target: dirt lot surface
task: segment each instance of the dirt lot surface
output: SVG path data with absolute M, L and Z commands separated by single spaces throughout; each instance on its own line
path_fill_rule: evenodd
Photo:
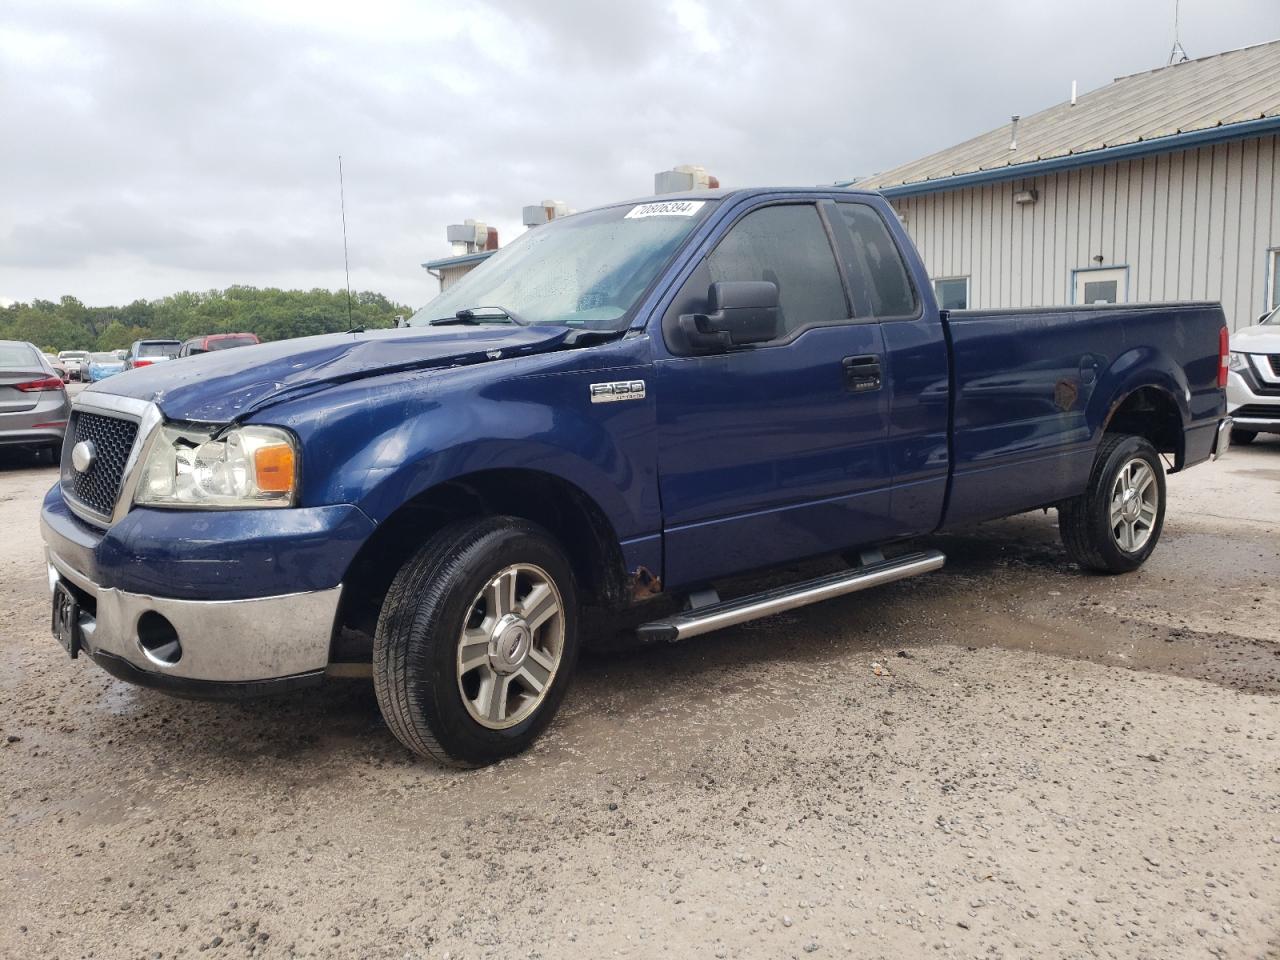
M 677 645 L 585 660 L 560 718 L 532 753 L 477 773 L 440 770 L 407 755 L 387 732 L 364 684 L 340 683 L 289 698 L 233 706 L 177 701 L 115 681 L 83 659 L 72 663 L 48 635 L 48 598 L 36 513 L 54 473 L 9 455 L 0 466 L 0 957 L 968 957 L 1280 958 L 1280 443 L 1274 438 L 1172 479 L 1164 541 L 1143 571 L 1116 579 L 1084 575 L 1064 560 L 1052 513 L 1022 516 L 931 541 L 950 557 L 944 572 Z

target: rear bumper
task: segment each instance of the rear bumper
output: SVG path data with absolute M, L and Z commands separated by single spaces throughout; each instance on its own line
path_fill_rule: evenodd
M 50 590 L 61 579 L 80 602 L 79 630 L 84 651 L 111 673 L 136 683 L 188 696 L 229 697 L 275 692 L 318 681 L 327 667 L 342 585 L 323 590 L 241 600 L 185 600 L 124 591 L 100 586 L 50 549 L 47 553 Z M 140 623 L 146 615 L 150 624 L 166 624 L 179 643 L 178 652 L 158 659 L 141 640 Z
M 65 433 L 65 423 L 60 426 L 39 428 L 23 430 L 0 430 L 0 446 L 27 446 L 31 447 L 48 446 L 56 446 L 61 447 Z
M 1215 461 L 1225 455 L 1230 450 L 1230 439 L 1234 421 L 1230 416 L 1220 420 L 1217 428 L 1211 453 L 1211 459 Z
M 62 443 L 70 411 L 70 403 L 63 389 L 36 394 L 36 403 L 29 409 L 18 412 L 6 412 L 0 416 L 0 445 L 17 445 L 38 446 Z

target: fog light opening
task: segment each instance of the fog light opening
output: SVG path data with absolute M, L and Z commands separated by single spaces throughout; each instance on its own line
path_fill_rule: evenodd
M 139 618 L 137 626 L 138 643 L 147 659 L 160 666 L 169 667 L 177 664 L 182 657 L 182 648 L 176 630 L 168 619 L 154 611 L 148 611 Z

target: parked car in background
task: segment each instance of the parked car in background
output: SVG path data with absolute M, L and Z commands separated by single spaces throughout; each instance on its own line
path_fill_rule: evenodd
M 65 384 L 69 379 L 69 375 L 66 365 L 55 355 L 46 353 L 42 355 L 52 368 L 58 374 Z
M 178 356 L 183 357 L 244 346 L 255 345 L 261 342 L 257 335 L 252 333 L 225 333 L 221 334 L 205 335 L 191 338 L 182 343 Z
M 88 351 L 69 350 L 59 352 L 58 359 L 63 362 L 70 380 L 82 381 L 89 355 Z
M 43 355 L 33 344 L 20 341 L 0 340 L 0 445 L 26 447 L 55 459 L 61 447 L 70 412 L 70 405 L 63 381 Z
M 115 352 L 95 352 L 90 355 L 86 379 L 91 383 L 98 382 L 125 370 L 125 361 L 117 356 Z
M 132 369 L 144 367 L 154 363 L 169 360 L 176 357 L 181 346 L 181 342 L 176 340 L 152 339 L 134 341 L 128 351 L 125 358 L 125 369 Z
M 1228 332 L 1220 304 L 1203 302 L 949 311 L 939 308 L 927 272 L 895 212 L 881 196 L 847 189 L 786 189 L 671 194 L 558 218 L 499 251 L 398 328 L 312 337 L 130 373 L 77 396 L 68 437 L 71 462 L 42 504 L 55 635 L 72 657 L 82 650 L 112 675 L 179 694 L 221 697 L 288 691 L 367 664 L 388 728 L 412 751 L 472 767 L 528 747 L 551 720 L 573 675 L 583 606 L 619 610 L 668 595 L 637 630 L 640 640 L 667 643 L 940 568 L 945 558 L 935 547 L 903 548 L 897 542 L 1035 509 L 1055 507 L 1067 557 L 1085 569 L 1117 574 L 1140 568 L 1161 539 L 1167 476 L 1225 451 Z M 720 601 L 716 581 L 825 554 L 845 559 L 843 570 Z
M 1259 433 L 1280 433 L 1280 307 L 1259 318 L 1259 324 L 1235 331 L 1230 338 L 1229 378 L 1227 388 L 1228 412 L 1234 419 L 1232 442 L 1242 444 L 1251 443 Z

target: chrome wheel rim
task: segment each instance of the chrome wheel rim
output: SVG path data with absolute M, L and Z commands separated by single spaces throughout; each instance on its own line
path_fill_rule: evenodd
M 1158 486 L 1154 470 L 1145 459 L 1135 458 L 1125 464 L 1116 476 L 1112 486 L 1109 510 L 1110 529 L 1115 542 L 1122 550 L 1132 553 L 1142 549 L 1153 535 L 1158 509 Z
M 457 647 L 457 675 L 459 692 L 473 720 L 489 729 L 504 729 L 519 724 L 533 714 L 545 698 L 553 682 L 562 657 L 564 642 L 564 609 L 561 595 L 553 579 L 542 568 L 529 564 L 515 564 L 500 570 L 481 590 L 470 605 Z

